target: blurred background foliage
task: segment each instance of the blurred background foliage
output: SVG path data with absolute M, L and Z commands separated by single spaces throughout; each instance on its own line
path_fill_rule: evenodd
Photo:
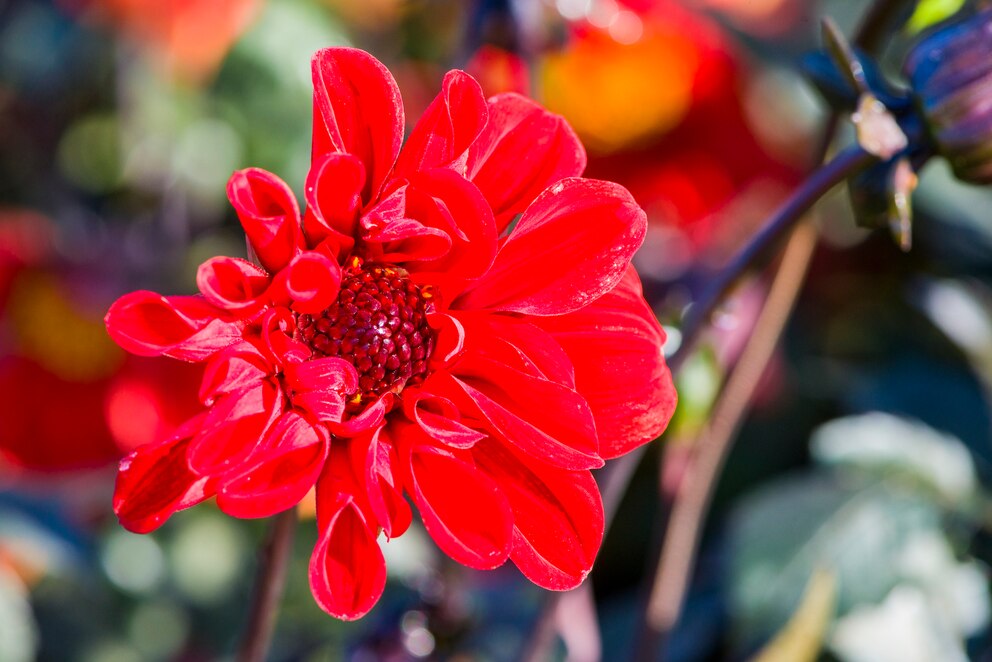
M 531 94 L 570 120 L 590 150 L 589 176 L 622 182 L 650 214 L 649 236 L 636 261 L 651 301 L 677 346 L 675 319 L 712 272 L 737 249 L 809 170 L 828 110 L 802 76 L 801 63 L 818 39 L 818 19 L 829 14 L 849 34 L 869 4 L 863 0 L 478 0 L 0 0 L 0 662 L 194 660 L 229 656 L 243 623 L 263 523 L 226 519 L 208 504 L 180 514 L 151 537 L 119 529 L 109 507 L 117 458 L 161 436 L 194 412 L 197 367 L 125 356 L 105 335 L 101 317 L 112 299 L 137 287 L 191 293 L 196 265 L 211 254 L 242 255 L 245 246 L 225 197 L 225 180 L 238 167 L 263 166 L 299 187 L 309 166 L 311 53 L 327 45 L 360 45 L 388 64 L 402 88 L 410 127 L 451 67 L 466 68 L 492 93 L 514 89 Z M 747 659 L 773 638 L 793 618 L 814 635 L 786 658 L 876 662 L 991 659 L 989 569 L 992 558 L 992 414 L 992 228 L 989 191 L 958 184 L 943 164 L 927 166 L 917 193 L 914 250 L 903 255 L 887 235 L 855 228 L 843 193 L 829 196 L 815 213 L 824 238 L 781 348 L 771 362 L 719 483 L 686 609 L 664 659 L 683 661 Z M 300 527 L 272 660 L 516 660 L 526 644 L 544 596 L 511 569 L 478 574 L 447 562 L 418 527 L 384 546 L 392 578 L 375 612 L 358 623 L 337 623 L 313 605 L 305 577 L 313 527 Z M 568 652 L 575 661 L 630 653 L 635 639 L 659 508 L 656 446 L 635 476 L 591 577 L 601 632 Z M 720 311 L 705 344 L 680 373 L 681 408 L 663 443 L 691 445 L 751 329 L 768 286 L 760 274 L 743 283 Z M 881 66 L 894 80 L 911 37 L 961 8 L 961 0 L 905 2 L 907 25 L 888 40 Z

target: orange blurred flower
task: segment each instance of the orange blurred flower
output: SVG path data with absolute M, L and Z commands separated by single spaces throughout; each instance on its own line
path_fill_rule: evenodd
M 563 50 L 546 53 L 538 62 L 539 95 L 550 109 L 565 116 L 592 151 L 602 153 L 628 148 L 665 134 L 681 122 L 697 99 L 713 87 L 710 81 L 710 62 L 727 51 L 726 41 L 718 27 L 672 2 L 660 1 L 646 7 L 624 6 L 614 2 L 602 2 L 591 4 L 592 10 L 570 24 L 570 37 Z
M 214 73 L 231 47 L 257 16 L 263 0 L 62 0 L 72 9 L 82 12 L 86 18 L 98 23 L 110 26 L 124 34 L 131 42 L 150 52 L 154 60 L 170 74 L 188 80 L 201 81 Z

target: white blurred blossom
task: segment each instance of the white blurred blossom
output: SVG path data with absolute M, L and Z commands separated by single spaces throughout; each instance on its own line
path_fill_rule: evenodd
M 880 412 L 847 417 L 828 422 L 817 429 L 812 436 L 811 449 L 814 457 L 823 464 L 838 466 L 851 466 L 866 470 L 907 474 L 926 482 L 944 498 L 955 503 L 968 498 L 974 493 L 977 482 L 974 466 L 969 452 L 960 440 L 917 421 L 903 418 Z

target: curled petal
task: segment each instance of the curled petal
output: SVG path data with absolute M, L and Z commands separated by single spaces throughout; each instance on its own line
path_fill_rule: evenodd
M 412 520 L 412 512 L 408 503 L 403 497 L 397 453 L 385 430 L 381 428 L 374 430 L 369 436 L 367 448 L 358 440 L 351 442 L 356 453 L 364 450 L 364 457 L 360 458 L 364 468 L 364 478 L 370 507 L 378 523 L 383 529 L 388 538 L 400 536 L 407 530 Z
M 387 413 L 392 409 L 395 398 L 394 394 L 390 392 L 385 392 L 364 408 L 358 415 L 354 415 L 340 422 L 327 422 L 328 428 L 335 437 L 352 438 L 366 433 L 381 427 Z
M 307 207 L 304 217 L 303 228 L 310 246 L 316 246 L 330 236 L 338 234 L 350 241 L 355 234 L 362 205 L 362 192 L 366 182 L 365 168 L 355 155 L 336 152 L 330 152 L 315 160 L 307 177 L 305 196 Z
M 197 272 L 197 285 L 206 300 L 220 309 L 246 314 L 263 306 L 264 302 L 259 300 L 269 285 L 271 279 L 265 271 L 243 259 L 227 257 L 214 257 L 201 264 Z
M 217 505 L 227 515 L 243 518 L 267 517 L 297 505 L 315 484 L 327 458 L 329 441 L 326 433 L 295 412 L 290 411 L 283 414 L 273 425 L 260 446 L 245 464 L 228 473 L 219 480 L 217 491 Z
M 219 398 L 206 414 L 201 428 L 189 446 L 188 457 L 189 467 L 196 473 L 203 476 L 216 476 L 227 472 L 247 460 L 261 442 L 268 428 L 282 412 L 282 395 L 273 380 L 266 380 L 241 391 L 233 392 Z
M 450 234 L 443 229 L 431 226 L 408 212 L 412 200 L 414 207 L 422 208 L 430 202 L 423 202 L 424 194 L 416 190 L 410 191 L 408 186 L 402 186 L 393 191 L 361 219 L 361 237 L 365 243 L 375 246 L 376 260 L 396 263 L 419 259 L 436 259 L 447 254 L 451 248 L 452 240 Z
M 364 51 L 348 48 L 328 48 L 317 51 L 312 60 L 314 104 L 313 155 L 315 163 L 327 152 L 341 152 L 355 156 L 364 167 L 366 178 L 362 191 L 362 198 L 366 203 L 376 197 L 399 152 L 404 132 L 404 118 L 400 92 L 391 74 L 380 62 Z
M 487 435 L 463 424 L 459 410 L 452 401 L 440 395 L 433 394 L 421 389 L 406 389 L 403 398 L 403 405 L 406 416 L 417 424 L 424 433 L 437 442 L 451 447 L 464 449 L 469 448 Z
M 321 532 L 311 557 L 309 572 L 311 590 L 318 605 L 331 616 L 345 620 L 356 620 L 370 611 L 382 594 L 386 580 L 385 560 L 373 533 L 352 500 L 345 495 L 339 495 L 329 516 L 329 523 Z
M 109 334 L 114 341 L 127 351 L 142 356 L 164 355 L 188 361 L 204 361 L 218 351 L 241 340 L 243 324 L 233 321 L 201 296 L 182 296 L 166 297 L 150 291 L 136 291 L 123 296 L 111 306 L 105 318 L 105 323 Z
M 463 351 L 465 340 L 465 333 L 464 326 L 456 317 L 447 314 L 434 312 L 427 315 L 428 324 L 437 332 L 436 345 L 430 359 L 433 367 L 446 365 L 455 360 Z
M 665 429 L 675 409 L 677 396 L 671 375 L 662 352 L 665 336 L 656 318 L 644 300 L 639 279 L 632 267 L 616 288 L 587 307 L 564 316 L 541 318 L 536 322 L 551 333 L 571 358 L 575 368 L 577 389 L 587 400 L 593 412 L 600 441 L 600 454 L 606 459 L 617 457 L 659 436 Z
M 533 101 L 514 92 L 491 97 L 488 102 L 489 123 L 473 144 L 468 155 L 466 176 L 477 185 L 489 202 L 496 216 L 497 231 L 502 232 L 517 214 L 522 212 L 543 190 L 563 178 L 580 176 L 586 165 L 586 154 L 581 142 L 564 119 L 546 110 Z M 521 159 L 520 154 L 526 154 L 527 158 Z
M 307 346 L 293 337 L 296 327 L 294 315 L 287 308 L 275 307 L 266 311 L 259 323 L 258 335 L 251 338 L 257 345 L 262 354 L 271 364 L 282 367 L 303 362 L 312 356 L 312 352 Z
M 514 519 L 513 543 L 510 558 L 529 579 L 540 586 L 553 590 L 568 590 L 580 584 L 590 570 L 601 543 L 604 529 L 604 514 L 599 490 L 590 472 L 561 470 L 530 460 L 491 440 L 475 447 L 473 454 L 480 467 L 500 485 L 511 505 Z
M 447 73 L 442 84 L 442 90 L 426 110 L 412 131 L 397 161 L 396 175 L 406 177 L 418 171 L 441 167 L 450 167 L 463 174 L 467 151 L 487 123 L 488 111 L 481 88 L 475 80 L 463 71 L 453 70 Z
M 415 279 L 437 285 L 451 301 L 464 289 L 465 284 L 485 274 L 492 265 L 497 249 L 497 233 L 492 211 L 479 190 L 471 182 L 449 169 L 434 169 L 411 175 L 406 214 L 426 226 L 442 232 L 448 239 L 444 253 L 434 256 L 410 251 L 404 266 L 412 273 Z
M 316 488 L 318 539 L 310 561 L 310 586 L 315 599 L 322 609 L 333 616 L 348 620 L 356 619 L 368 612 L 381 596 L 386 580 L 385 560 L 376 541 L 377 531 L 357 476 L 352 458 L 342 444 L 332 444 L 330 455 Z
M 294 195 L 287 185 L 274 175 L 261 169 L 249 168 L 234 173 L 228 182 L 227 191 L 229 200 L 235 209 L 250 244 L 263 267 L 270 273 L 275 274 L 286 265 L 296 253 L 305 248 L 300 221 L 299 207 Z
M 196 504 L 213 495 L 213 486 L 208 478 L 198 476 L 188 469 L 186 454 L 190 439 L 197 432 L 202 419 L 201 415 L 184 424 L 172 438 L 140 447 L 121 460 L 113 500 L 113 508 L 122 526 L 135 533 L 147 533 L 157 528 L 173 513 Z
M 612 289 L 623 276 L 635 251 L 641 246 L 646 230 L 646 216 L 625 188 L 613 183 L 583 179 L 565 179 L 546 190 L 529 206 L 499 252 L 491 269 L 453 307 L 468 309 L 488 309 L 542 316 L 564 314 L 582 308 Z
M 425 528 L 441 549 L 458 562 L 476 569 L 492 569 L 504 563 L 509 553 L 513 525 L 512 514 L 506 498 L 495 481 L 468 462 L 447 451 L 427 446 L 415 446 L 408 451 L 412 496 L 421 514 Z
M 322 422 L 340 422 L 345 412 L 348 396 L 358 391 L 358 374 L 354 366 L 344 359 L 333 357 L 326 357 L 284 366 L 284 376 L 286 388 L 290 391 L 293 404 L 309 413 Z
M 207 406 L 212 406 L 219 396 L 231 393 L 244 391 L 254 387 L 273 375 L 274 371 L 255 348 L 249 343 L 241 342 L 215 354 L 206 365 L 202 379 L 199 394 L 200 401 Z
M 281 300 L 288 299 L 290 308 L 298 313 L 319 314 L 334 302 L 338 296 L 341 277 L 341 269 L 337 262 L 318 252 L 308 251 L 297 255 L 289 263 L 278 275 L 274 284 L 274 297 Z

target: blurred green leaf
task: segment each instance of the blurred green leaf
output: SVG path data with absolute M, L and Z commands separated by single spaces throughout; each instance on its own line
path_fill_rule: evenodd
M 821 426 L 812 434 L 811 450 L 814 457 L 824 465 L 866 473 L 877 479 L 899 479 L 904 487 L 920 490 L 920 497 L 938 496 L 945 505 L 961 508 L 969 507 L 976 491 L 977 479 L 970 453 L 960 440 L 917 421 L 878 412 L 836 419 Z
M 108 192 L 120 185 L 122 173 L 122 164 L 120 130 L 116 117 L 112 115 L 91 115 L 76 121 L 64 134 L 58 148 L 58 160 L 61 171 L 68 179 L 81 188 L 96 193 Z
M 738 637 L 751 644 L 764 639 L 789 619 L 808 578 L 816 567 L 826 567 L 836 572 L 838 580 L 838 610 L 843 613 L 856 604 L 879 602 L 901 578 L 894 561 L 910 539 L 924 531 L 939 531 L 939 513 L 934 505 L 924 500 L 891 492 L 878 485 L 849 484 L 822 475 L 810 474 L 783 480 L 768 486 L 744 501 L 733 515 L 731 541 L 730 597 Z
M 916 34 L 952 16 L 965 4 L 965 0 L 920 0 L 914 12 L 908 21 L 906 27 L 911 34 Z

